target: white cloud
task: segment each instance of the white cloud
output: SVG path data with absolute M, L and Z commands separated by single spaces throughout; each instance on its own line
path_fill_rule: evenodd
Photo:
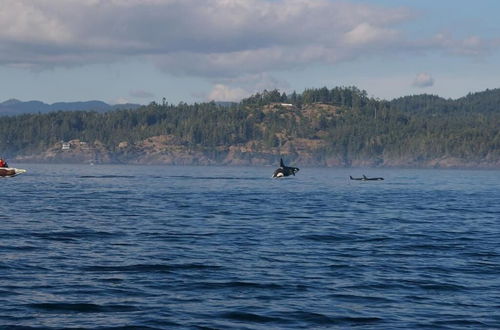
M 118 98 L 116 99 L 112 101 L 111 100 L 111 104 L 126 104 L 131 102 L 128 99 L 124 98 Z
M 455 39 L 452 34 L 448 32 L 441 32 L 434 35 L 432 39 L 429 40 L 426 46 L 444 50 L 448 53 L 456 55 L 469 56 L 480 56 L 489 53 L 500 46 L 500 38 L 486 39 L 476 35 L 471 35 L 463 39 Z
M 345 39 L 347 43 L 357 45 L 361 45 L 373 43 L 387 43 L 398 38 L 399 33 L 397 31 L 390 29 L 378 27 L 367 23 L 361 23 L 351 30 L 345 34 Z
M 434 79 L 429 73 L 421 72 L 423 73 L 419 73 L 414 80 L 412 85 L 420 88 L 430 87 L 434 85 Z
M 280 80 L 270 74 L 266 73 L 260 73 L 258 74 L 251 74 L 242 76 L 235 78 L 223 79 L 223 83 L 234 86 L 239 86 L 248 91 L 252 94 L 266 90 L 272 90 L 276 89 L 282 91 L 287 91 L 290 87 L 286 81 Z
M 211 91 L 208 96 L 208 100 L 221 101 L 232 101 L 237 102 L 246 97 L 250 95 L 250 93 L 241 88 L 232 88 L 228 86 L 221 84 L 216 84 Z
M 281 92 L 288 92 L 290 85 L 285 81 L 280 80 L 267 73 L 261 73 L 259 74 L 249 74 L 233 78 L 225 78 L 214 84 L 210 93 L 204 97 L 202 97 L 209 101 L 213 100 L 220 101 L 239 101 L 244 98 L 256 93 L 265 90 L 278 90 Z
M 387 27 L 408 19 L 412 16 L 408 10 L 392 9 L 319 0 L 284 0 L 278 1 L 256 0 L 128 0 L 124 1 L 72 0 L 0 0 L 2 9 L 0 16 L 0 64 L 35 66 L 76 65 L 112 61 L 137 56 L 153 59 L 164 70 L 171 73 L 216 76 L 229 76 L 306 65 L 312 62 L 333 62 L 351 56 L 352 52 L 343 39 L 348 31 L 358 41 L 377 39 L 393 31 Z
M 31 5 L 28 1 L 2 0 L 0 4 L 3 8 L 0 12 L 0 39 L 2 42 L 23 43 L 29 44 L 46 42 L 55 44 L 67 42 L 72 38 L 71 33 L 65 27 L 63 21 L 49 14 L 47 6 L 42 6 Z
M 385 56 L 415 50 L 445 51 L 462 55 L 478 55 L 498 47 L 500 42 L 471 36 L 463 40 L 455 39 L 444 33 L 422 40 L 412 40 L 403 33 L 401 24 L 417 18 L 410 9 L 386 7 L 357 3 L 323 0 L 95 0 L 0 0 L 0 65 L 41 68 L 93 64 L 140 58 L 155 63 L 162 71 L 172 74 L 209 77 L 213 79 L 231 78 L 301 68 L 316 64 L 334 64 L 377 53 Z

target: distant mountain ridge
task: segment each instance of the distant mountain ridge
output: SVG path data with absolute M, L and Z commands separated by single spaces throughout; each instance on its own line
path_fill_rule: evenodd
M 10 99 L 0 103 L 0 116 L 5 115 L 14 115 L 34 113 L 46 113 L 54 111 L 90 111 L 103 112 L 120 109 L 136 109 L 143 105 L 130 103 L 111 105 L 101 101 L 96 100 L 75 102 L 58 102 L 50 104 L 35 100 L 29 101 L 22 101 L 15 99 Z

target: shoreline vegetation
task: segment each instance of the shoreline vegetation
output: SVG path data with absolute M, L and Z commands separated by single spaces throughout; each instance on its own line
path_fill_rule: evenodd
M 331 89 L 324 87 L 287 95 L 276 90 L 259 93 L 237 103 L 197 103 L 189 105 L 181 102 L 177 105 L 152 103 L 134 110 L 118 110 L 101 113 L 93 111 L 60 111 L 43 114 L 28 114 L 0 117 L 0 154 L 13 162 L 33 163 L 149 164 L 184 165 L 275 165 L 281 156 L 291 163 L 304 166 L 349 167 L 485 168 L 500 169 L 500 89 L 488 90 L 468 95 L 454 100 L 426 94 L 403 97 L 389 101 L 376 99 L 355 87 L 338 87 Z

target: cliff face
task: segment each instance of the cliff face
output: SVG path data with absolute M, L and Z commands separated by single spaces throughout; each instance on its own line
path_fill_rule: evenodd
M 397 158 L 359 158 L 347 159 L 339 155 L 325 156 L 322 151 L 325 146 L 325 141 L 317 139 L 287 139 L 279 146 L 272 148 L 265 148 L 260 141 L 252 141 L 245 144 L 216 148 L 216 152 L 199 147 L 194 148 L 181 139 L 170 135 L 162 135 L 145 139 L 135 144 L 120 142 L 112 151 L 97 140 L 91 143 L 78 140 L 72 140 L 65 143 L 58 143 L 41 153 L 32 155 L 18 156 L 12 160 L 19 162 L 60 163 L 81 163 L 109 164 L 114 163 L 151 165 L 155 164 L 176 165 L 254 165 L 258 166 L 275 164 L 280 157 L 284 157 L 297 165 L 306 166 L 349 167 L 414 167 L 437 168 L 500 168 L 500 161 L 487 158 L 481 161 L 472 161 L 454 157 L 444 157 L 428 159 L 420 159 L 410 155 Z
M 98 141 L 91 143 L 75 140 L 57 143 L 42 153 L 30 155 L 19 156 L 14 159 L 20 162 L 63 163 L 113 163 L 146 164 L 191 165 L 266 165 L 274 163 L 278 157 L 289 157 L 308 165 L 318 165 L 318 157 L 314 155 L 317 150 L 322 147 L 322 142 L 315 140 L 299 139 L 286 141 L 281 147 L 265 149 L 259 141 L 252 141 L 245 144 L 223 147 L 217 147 L 215 151 L 200 147 L 193 147 L 183 140 L 171 135 L 162 135 L 148 138 L 137 143 L 133 144 L 124 141 L 119 143 L 113 151 L 108 148 Z
M 76 139 L 66 142 L 61 142 L 57 143 L 46 150 L 38 154 L 26 155 L 16 157 L 15 160 L 21 162 L 61 163 L 110 163 L 114 161 L 112 155 L 104 145 L 100 141 L 95 141 L 91 143 Z

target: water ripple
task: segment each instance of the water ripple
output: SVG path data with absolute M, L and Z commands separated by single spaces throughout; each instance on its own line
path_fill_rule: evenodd
M 180 264 L 176 265 L 166 264 L 133 264 L 135 265 L 117 266 L 85 266 L 80 269 L 84 271 L 95 272 L 172 272 L 178 270 L 216 270 L 222 268 L 218 266 L 203 265 L 201 264 Z
M 136 307 L 129 305 L 102 305 L 87 303 L 33 303 L 25 305 L 30 308 L 44 310 L 50 312 L 66 312 L 89 313 L 105 313 L 126 312 L 130 312 L 138 310 Z
M 28 164 L 29 174 L 0 182 L 5 193 L 0 209 L 0 329 L 310 329 L 323 328 L 348 329 L 356 327 L 370 329 L 499 329 L 500 253 L 499 245 L 500 175 L 488 171 L 375 170 L 387 180 L 379 184 L 352 183 L 347 179 L 352 169 L 304 169 L 295 177 L 284 180 L 270 180 L 270 168 L 183 167 L 97 166 L 38 165 Z

